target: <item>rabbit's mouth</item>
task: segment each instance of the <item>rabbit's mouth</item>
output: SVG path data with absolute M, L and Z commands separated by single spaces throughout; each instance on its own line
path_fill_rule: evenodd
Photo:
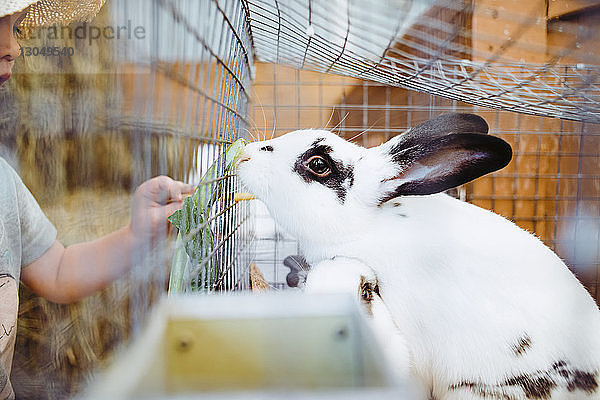
M 251 160 L 251 157 L 247 156 L 242 156 L 238 161 L 238 165 Z

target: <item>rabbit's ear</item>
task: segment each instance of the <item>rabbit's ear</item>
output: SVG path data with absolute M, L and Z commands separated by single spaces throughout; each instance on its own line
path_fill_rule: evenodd
M 461 134 L 471 133 L 484 134 L 488 133 L 488 126 L 485 120 L 478 115 L 465 113 L 452 113 L 440 115 L 413 127 L 405 133 L 397 137 L 399 140 L 406 141 L 418 138 L 431 137 L 439 137 L 451 134 Z
M 399 168 L 395 175 L 381 180 L 383 194 L 379 197 L 382 203 L 398 196 L 434 194 L 461 185 L 481 176 L 502 168 L 508 164 L 512 157 L 512 151 L 509 144 L 497 137 L 474 133 L 453 133 L 444 135 L 426 134 L 421 136 L 415 135 L 405 138 L 394 138 L 380 147 L 379 151 L 383 151 Z

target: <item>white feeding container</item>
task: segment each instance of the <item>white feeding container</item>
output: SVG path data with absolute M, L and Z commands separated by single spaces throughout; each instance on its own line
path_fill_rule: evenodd
M 341 295 L 310 295 L 282 293 L 270 295 L 222 295 L 165 297 L 155 309 L 144 332 L 90 387 L 83 398 L 90 399 L 166 399 L 221 398 L 225 399 L 282 398 L 366 398 L 381 399 L 391 395 L 394 399 L 410 398 L 400 377 L 394 375 L 388 359 L 378 344 L 368 322 L 351 296 Z

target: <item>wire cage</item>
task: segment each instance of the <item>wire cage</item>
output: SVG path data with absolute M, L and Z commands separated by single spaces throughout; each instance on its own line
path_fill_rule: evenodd
M 257 55 L 261 61 L 286 63 L 299 68 L 344 75 L 425 92 L 477 105 L 529 114 L 550 116 L 598 123 L 598 56 L 593 50 L 593 39 L 598 33 L 597 18 L 594 14 L 580 12 L 598 5 L 592 1 L 568 5 L 558 1 L 535 0 L 526 4 L 514 1 L 500 3 L 493 0 L 477 1 L 464 0 L 418 1 L 391 0 L 379 2 L 375 5 L 360 1 L 302 1 L 248 0 L 251 24 Z
M 253 58 L 247 10 L 241 1 L 109 0 L 92 23 L 40 28 L 21 41 L 23 59 L 18 61 L 10 87 L 1 90 L 2 156 L 11 162 L 57 228 L 60 241 L 65 245 L 94 239 L 126 225 L 130 214 L 130 199 L 137 186 L 153 176 L 164 175 L 207 188 L 201 193 L 219 193 L 211 203 L 208 219 L 204 222 L 210 231 L 210 247 L 205 248 L 201 259 L 191 264 L 182 289 L 195 292 L 246 290 L 250 284 L 249 264 L 252 253 L 252 216 L 247 202 L 235 202 L 231 194 L 240 191 L 236 176 L 225 168 L 224 157 L 230 143 L 248 136 L 248 112 Z M 11 381 L 19 398 L 65 398 L 80 389 L 102 361 L 107 360 L 119 344 L 137 335 L 153 302 L 165 293 L 175 241 L 167 241 L 161 246 L 148 242 L 136 249 L 128 276 L 97 295 L 70 306 L 51 304 L 22 287 L 18 339 Z M 40 55 L 41 49 L 59 47 L 61 55 Z M 217 171 L 215 179 L 201 180 L 211 167 Z
M 536 234 L 565 260 L 594 297 L 598 300 L 598 264 L 600 216 L 598 206 L 600 200 L 598 168 L 600 128 L 593 124 L 530 116 L 473 106 L 468 104 L 435 96 L 369 82 L 259 63 L 255 85 L 257 101 L 253 102 L 253 116 L 259 121 L 266 117 L 266 123 L 259 126 L 262 136 L 280 135 L 293 130 L 326 126 L 343 137 L 368 147 L 377 145 L 419 123 L 439 114 L 450 112 L 473 112 L 484 117 L 490 126 L 490 131 L 508 141 L 513 146 L 513 161 L 503 170 L 460 187 L 455 195 L 482 207 L 490 209 L 510 219 L 525 229 Z M 283 258 L 299 251 L 293 239 L 274 224 L 265 211 L 256 215 L 256 225 L 262 228 L 258 231 L 257 262 L 275 288 L 287 287 L 285 280 L 288 269 L 283 266 Z
M 249 288 L 249 213 L 243 203 L 235 203 L 231 194 L 239 190 L 235 174 L 225 169 L 224 156 L 227 148 L 235 139 L 247 137 L 248 125 L 248 109 L 252 55 L 246 10 L 241 3 L 234 1 L 157 1 L 150 4 L 144 1 L 114 1 L 113 6 L 116 21 L 121 15 L 130 18 L 125 22 L 148 28 L 147 34 L 152 40 L 141 42 L 124 42 L 117 52 L 122 86 L 129 88 L 122 97 L 123 107 L 114 123 L 113 129 L 123 130 L 136 141 L 132 149 L 134 165 L 145 168 L 134 173 L 142 180 L 153 174 L 166 174 L 197 185 L 210 187 L 202 192 L 207 198 L 198 200 L 208 204 L 211 193 L 219 192 L 204 225 L 210 228 L 210 246 L 204 249 L 200 258 L 195 260 L 184 280 L 183 291 L 225 291 Z M 215 178 L 207 181 L 200 178 L 212 167 L 218 171 Z M 151 141 L 157 141 L 159 151 L 155 154 L 148 154 Z
M 328 128 L 345 138 L 367 147 L 375 146 L 427 119 L 446 112 L 473 112 L 486 118 L 492 132 L 508 141 L 513 149 L 513 160 L 505 169 L 460 187 L 454 194 L 462 199 L 497 212 L 538 236 L 562 257 L 599 304 L 600 260 L 600 135 L 597 81 L 600 73 L 597 44 L 592 39 L 599 32 L 600 5 L 596 2 L 583 2 L 577 6 L 551 1 L 529 2 L 526 7 L 518 2 L 469 1 L 411 2 L 384 2 L 368 12 L 362 2 L 270 1 L 248 0 L 257 58 L 266 62 L 258 63 L 252 114 L 261 137 L 277 136 L 296 129 Z M 258 263 L 274 287 L 286 287 L 285 278 L 288 271 L 282 264 L 286 256 L 298 252 L 292 238 L 271 222 L 263 212 L 261 238 L 257 250 Z M 386 22 L 385 15 L 402 15 Z
M 10 89 L 0 91 L 3 156 L 11 161 L 57 227 L 63 244 L 92 239 L 121 226 L 129 214 L 129 199 L 136 186 L 152 176 L 163 174 L 195 184 L 202 183 L 218 196 L 204 225 L 211 230 L 210 246 L 193 265 L 185 279 L 185 291 L 241 291 L 250 288 L 250 264 L 255 263 L 273 289 L 286 289 L 284 258 L 300 251 L 294 238 L 277 227 L 261 203 L 236 202 L 230 194 L 241 190 L 237 179 L 222 163 L 228 147 L 235 139 L 277 136 L 300 128 L 327 128 L 364 146 L 375 146 L 426 119 L 450 111 L 475 112 L 486 119 L 492 131 L 513 145 L 513 162 L 503 170 L 460 187 L 454 195 L 501 214 L 539 236 L 565 260 L 600 303 L 600 115 L 599 66 L 600 2 L 463 0 L 381 0 L 375 5 L 363 0 L 111 0 L 92 24 L 42 30 L 24 44 L 24 49 L 61 45 L 76 56 L 24 57 Z M 151 304 L 165 289 L 173 243 L 155 248 L 148 243 L 135 254 L 136 263 L 127 280 L 73 307 L 53 306 L 23 290 L 17 351 L 12 379 L 22 398 L 62 398 L 78 389 L 116 345 L 138 330 Z M 217 179 L 201 181 L 212 165 L 219 171 Z

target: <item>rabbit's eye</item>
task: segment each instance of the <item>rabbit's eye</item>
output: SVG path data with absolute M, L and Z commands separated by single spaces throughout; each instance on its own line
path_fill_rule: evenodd
M 331 170 L 327 162 L 320 156 L 313 156 L 308 160 L 307 165 L 310 170 L 316 175 L 320 177 L 324 177 L 330 174 Z

